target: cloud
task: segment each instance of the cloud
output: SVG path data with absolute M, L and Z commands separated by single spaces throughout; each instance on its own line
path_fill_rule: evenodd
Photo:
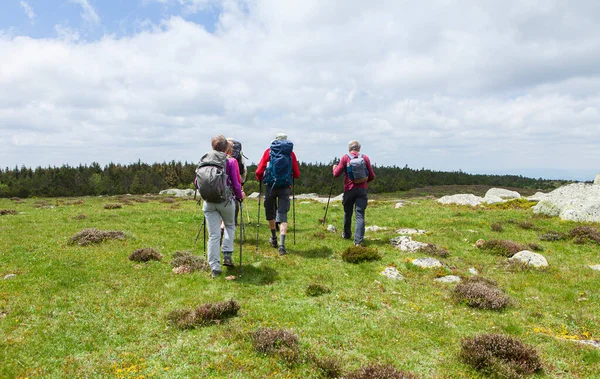
M 82 7 L 82 11 L 81 16 L 84 21 L 88 24 L 94 26 L 100 24 L 100 18 L 98 14 L 94 8 L 89 2 L 89 0 L 69 0 L 70 2 L 78 4 Z
M 20 6 L 23 10 L 29 19 L 30 23 L 34 23 L 36 16 L 36 15 L 33 9 L 28 3 L 24 1 L 20 1 Z
M 118 161 L 197 160 L 216 132 L 239 138 L 249 159 L 256 162 L 277 131 L 285 131 L 293 141 L 300 161 L 325 162 L 344 153 L 348 139 L 360 139 L 364 151 L 378 164 L 450 170 L 502 170 L 509 173 L 528 168 L 598 170 L 600 130 L 600 65 L 600 31 L 595 21 L 600 17 L 600 8 L 582 3 L 544 2 L 543 8 L 516 1 L 504 3 L 467 1 L 459 8 L 447 2 L 432 0 L 420 6 L 379 0 L 343 2 L 254 0 L 224 0 L 215 32 L 179 17 L 171 17 L 127 37 L 106 36 L 96 41 L 85 41 L 71 31 L 57 28 L 58 39 L 38 39 L 0 34 L 0 55 L 12 58 L 0 62 L 0 162 L 28 165 Z

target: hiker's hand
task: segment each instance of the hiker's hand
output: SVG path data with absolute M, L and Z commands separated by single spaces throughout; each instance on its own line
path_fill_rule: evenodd
M 246 197 L 246 195 L 244 191 L 242 191 L 242 198 L 239 200 L 243 201 Z

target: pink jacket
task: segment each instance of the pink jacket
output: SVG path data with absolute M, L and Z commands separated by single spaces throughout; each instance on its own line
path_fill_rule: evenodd
M 346 153 L 341 158 L 338 164 L 333 170 L 333 176 L 338 177 L 343 173 L 345 174 L 344 183 L 344 193 L 354 188 L 368 188 L 368 183 L 375 179 L 375 175 L 372 168 L 370 160 L 367 155 L 362 155 L 369 173 L 367 182 L 361 183 L 355 183 L 350 180 L 346 171 L 346 167 L 350 161 L 350 159 Z M 357 156 L 361 153 L 354 151 L 350 152 L 350 155 Z

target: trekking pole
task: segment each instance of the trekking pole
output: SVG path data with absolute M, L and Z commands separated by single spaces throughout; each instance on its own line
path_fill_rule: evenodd
M 327 211 L 328 213 L 328 208 L 330 201 L 334 184 L 335 176 L 332 176 L 331 184 L 329 194 L 327 203 L 326 208 L 325 214 L 323 219 L 322 224 L 325 225 L 326 221 Z
M 293 178 L 292 181 L 292 189 L 293 205 L 292 203 L 293 211 L 293 222 L 294 240 L 294 246 L 296 243 L 296 230 L 295 211 L 295 182 Z
M 259 232 L 260 218 L 260 205 L 262 190 L 262 180 L 259 185 L 258 205 L 257 225 L 256 234 L 256 253 L 258 253 Z
M 242 269 L 242 256 L 243 236 L 244 232 L 243 215 L 242 211 L 243 209 L 243 200 L 240 200 L 239 204 L 240 208 L 240 213 L 242 213 L 242 217 L 240 219 L 240 256 L 239 261 L 240 275 L 241 277 Z
M 200 227 L 198 231 L 195 239 L 194 244 L 198 242 L 197 241 L 199 237 L 200 233 L 205 225 L 205 219 L 203 216 L 203 222 L 202 222 Z

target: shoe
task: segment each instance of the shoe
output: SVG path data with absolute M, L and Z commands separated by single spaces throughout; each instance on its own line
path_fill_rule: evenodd
M 234 264 L 232 258 L 233 257 L 227 256 L 223 258 L 223 265 L 229 267 L 234 267 Z
M 364 247 L 363 243 L 355 243 L 354 246 L 360 247 Z
M 287 252 L 284 246 L 280 246 L 278 250 L 279 251 L 279 255 L 282 256 L 287 254 Z
M 278 246 L 277 238 L 275 237 L 270 237 L 270 243 L 272 247 L 277 248 Z
M 211 273 L 211 278 L 213 279 L 217 277 L 221 274 L 221 271 L 219 270 L 212 270 Z
M 344 239 L 350 239 L 350 236 L 345 234 L 346 233 L 342 232 L 341 237 Z

